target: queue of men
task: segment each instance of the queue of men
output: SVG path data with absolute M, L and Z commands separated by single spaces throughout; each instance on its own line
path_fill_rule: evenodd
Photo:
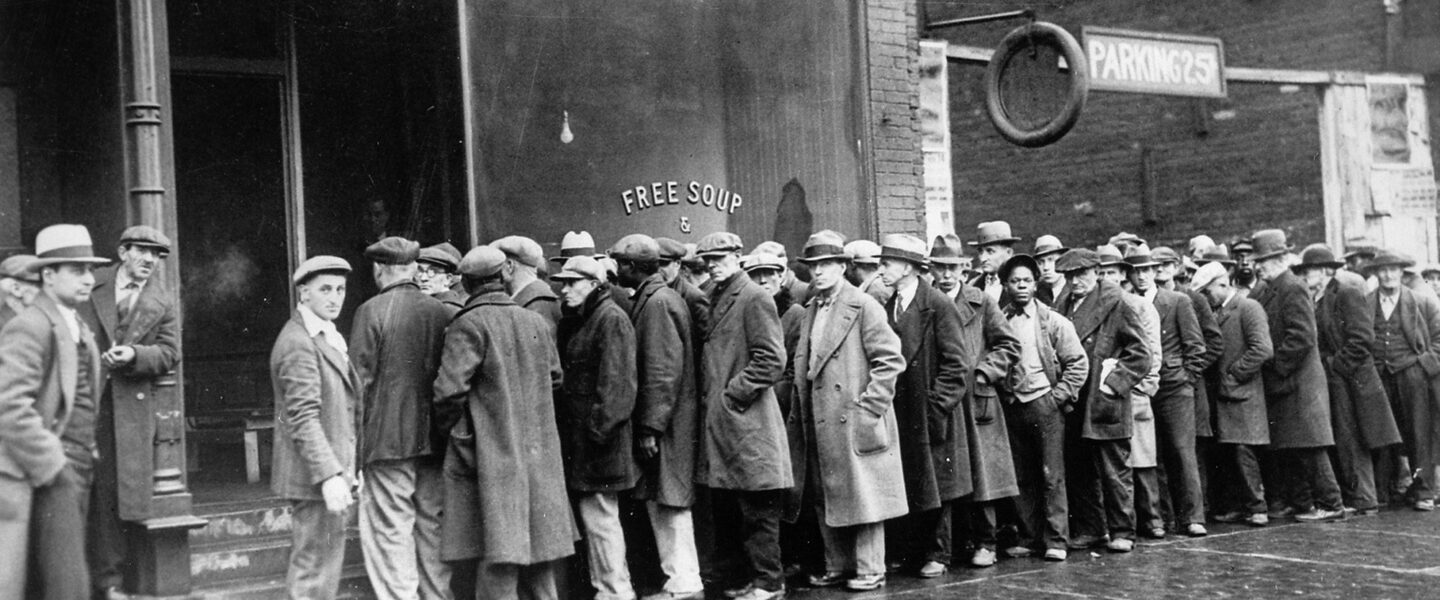
M 277 426 L 271 489 L 292 504 L 292 547 L 286 587 L 293 598 L 333 598 L 339 589 L 347 523 L 358 513 L 366 572 L 379 598 L 638 598 L 636 546 L 654 547 L 660 579 L 646 600 L 781 598 L 791 584 L 873 591 L 893 576 L 937 577 L 958 566 L 988 568 L 1004 557 L 1064 561 L 1073 549 L 1131 552 L 1138 537 L 1205 536 L 1210 522 L 1264 526 L 1273 520 L 1327 521 L 1374 513 L 1386 503 L 1433 511 L 1440 436 L 1440 303 L 1410 259 L 1388 250 L 1348 249 L 1345 258 L 1319 243 L 1297 252 L 1278 229 L 1226 246 L 1199 235 L 1184 255 L 1123 232 L 1096 249 L 1067 247 L 1049 234 L 1025 246 L 1003 220 L 979 224 L 973 241 L 886 234 L 878 244 L 825 230 L 810 236 L 792 263 L 779 243 L 747 247 L 734 233 L 712 232 L 693 245 L 632 233 L 602 252 L 586 232 L 570 232 L 549 261 L 536 240 L 512 235 L 467 251 L 389 236 L 367 247 L 361 269 L 335 256 L 312 256 L 292 273 L 297 307 L 277 338 L 270 361 Z M 130 432 L 142 427 L 147 386 L 179 362 L 174 307 L 147 281 L 171 249 L 163 233 L 142 226 L 123 232 L 117 268 L 101 270 L 84 227 L 58 224 L 40 232 L 36 254 L 0 263 L 0 443 L 0 497 L 18 509 L 1 514 L 0 570 L 0 597 L 82 598 L 110 593 L 125 557 L 121 531 L 139 517 L 118 488 L 134 484 Z M 349 279 L 372 276 L 380 293 L 359 305 L 348 336 L 336 328 Z

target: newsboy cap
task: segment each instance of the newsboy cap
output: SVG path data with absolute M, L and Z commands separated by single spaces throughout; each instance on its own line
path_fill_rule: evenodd
M 1063 274 L 1098 267 L 1100 263 L 1100 257 L 1095 251 L 1084 248 L 1072 248 L 1061 255 L 1056 264 L 1056 271 Z
M 40 279 L 37 273 L 28 269 L 29 265 L 38 259 L 35 255 L 19 254 L 10 256 L 0 262 L 0 278 L 9 278 L 32 283 L 40 283 Z
M 706 235 L 697 243 L 696 254 L 702 258 L 708 256 L 718 256 L 742 250 L 743 246 L 742 240 L 738 235 L 728 232 L 715 232 Z
M 501 238 L 492 242 L 491 246 L 505 254 L 507 258 L 513 259 L 520 263 L 531 267 L 538 268 L 544 263 L 543 250 L 536 240 L 523 236 L 513 235 Z
M 606 268 L 600 261 L 590 255 L 579 255 L 568 258 L 559 272 L 552 275 L 550 279 L 558 281 L 573 281 L 583 279 L 589 279 L 602 282 L 607 280 Z
M 121 245 L 136 245 L 154 248 L 163 254 L 169 254 L 172 250 L 171 240 L 162 232 L 152 227 L 144 225 L 136 225 L 127 228 L 122 232 L 119 243 Z
M 755 252 L 741 258 L 741 266 L 744 271 L 748 273 L 761 270 L 766 270 L 783 271 L 786 267 L 786 260 L 770 253 Z
M 687 249 L 684 244 L 671 238 L 662 237 L 655 239 L 659 247 L 659 255 L 662 260 L 671 261 L 679 261 L 684 259 L 687 254 Z
M 465 276 L 475 278 L 484 278 L 492 276 L 499 272 L 507 258 L 504 252 L 490 245 L 481 245 L 470 250 L 461 260 L 459 264 L 459 272 Z
M 777 256 L 783 259 L 788 259 L 787 252 L 784 245 L 772 240 L 767 240 L 757 245 L 752 251 L 752 253 L 762 253 Z
M 304 284 L 317 275 L 328 274 L 348 275 L 352 270 L 351 265 L 343 258 L 327 255 L 318 255 L 305 260 L 296 270 L 292 278 L 293 283 L 297 285 Z
M 369 245 L 364 252 L 365 257 L 376 263 L 391 265 L 402 265 L 416 262 L 420 253 L 420 247 L 417 242 L 397 236 L 389 236 Z
M 1198 292 L 1203 290 L 1217 280 L 1228 277 L 1228 271 L 1223 263 L 1219 262 L 1209 262 L 1199 268 L 1191 278 L 1190 289 Z
M 456 272 L 462 257 L 457 248 L 447 242 L 420 249 L 417 262 L 438 266 L 446 269 L 451 272 Z
M 648 235 L 636 233 L 624 236 L 615 243 L 609 250 L 609 256 L 617 260 L 624 260 L 645 262 L 658 261 L 661 256 L 661 249 L 659 243 Z

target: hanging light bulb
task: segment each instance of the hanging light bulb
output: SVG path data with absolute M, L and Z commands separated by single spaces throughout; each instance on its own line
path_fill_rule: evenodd
M 560 139 L 562 143 L 567 144 L 571 143 L 574 139 L 574 135 L 571 130 L 568 115 L 568 111 L 563 111 L 563 115 L 562 130 L 560 134 Z

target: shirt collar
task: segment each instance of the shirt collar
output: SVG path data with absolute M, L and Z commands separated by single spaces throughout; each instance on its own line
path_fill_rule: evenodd
M 915 295 L 919 282 L 918 278 L 911 277 L 897 281 L 895 286 L 896 294 L 907 302 Z
M 116 269 L 115 285 L 117 292 L 125 290 L 126 287 L 132 283 L 136 284 L 136 292 L 143 289 L 147 282 L 133 280 L 123 267 Z
M 1148 301 L 1153 302 L 1158 294 L 1158 287 L 1151 287 L 1145 292 L 1140 295 Z
M 323 333 L 329 334 L 333 332 L 338 335 L 338 331 L 332 321 L 325 320 L 317 315 L 305 305 L 299 304 L 296 311 L 301 315 L 302 322 L 306 329 L 309 336 L 313 337 L 316 335 Z
M 1222 308 L 1228 305 L 1237 295 L 1237 290 L 1232 289 L 1229 294 L 1226 298 L 1221 304 Z

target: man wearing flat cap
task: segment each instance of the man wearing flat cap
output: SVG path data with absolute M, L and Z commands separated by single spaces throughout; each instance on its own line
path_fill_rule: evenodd
M 1440 419 L 1440 391 L 1435 380 L 1440 373 L 1440 309 L 1432 302 L 1423 300 L 1401 282 L 1404 269 L 1415 264 L 1409 258 L 1389 250 L 1380 250 L 1368 264 L 1379 285 L 1367 295 L 1366 310 L 1374 316 L 1374 337 L 1371 350 L 1380 379 L 1388 397 L 1404 442 L 1403 451 L 1417 475 L 1408 490 L 1409 500 L 1416 510 L 1433 511 L 1436 491 L 1435 473 L 1440 457 L 1440 436 L 1435 429 Z
M 33 302 L 40 292 L 40 281 L 37 273 L 29 272 L 28 265 L 37 258 L 33 255 L 20 254 L 10 256 L 0 263 L 0 301 L 0 327 L 16 316 Z
M 521 308 L 506 290 L 502 279 L 510 258 L 492 245 L 473 248 L 459 263 L 464 285 L 471 297 L 446 329 L 440 372 L 434 384 L 437 424 L 450 434 L 444 465 L 445 485 L 442 537 L 442 560 L 476 563 L 474 597 L 491 599 L 556 598 L 556 561 L 572 555 L 578 535 L 566 490 L 554 396 L 562 381 L 560 361 L 549 322 L 535 312 Z
M 704 412 L 696 480 L 711 489 L 717 557 L 745 556 L 746 566 L 714 574 L 728 587 L 727 594 L 747 600 L 768 600 L 785 594 L 778 531 L 785 490 L 793 485 L 791 464 L 783 417 L 773 388 L 785 369 L 782 327 L 771 296 L 742 272 L 740 260 L 743 243 L 734 233 L 719 232 L 706 235 L 697 245 L 697 255 L 703 259 L 716 286 L 711 294 L 711 320 L 703 351 Z
M 998 268 L 1014 254 L 1014 245 L 1021 239 L 1012 235 L 1009 223 L 1005 221 L 981 222 L 977 227 L 976 241 L 968 242 L 971 246 L 975 247 L 978 255 L 978 273 L 970 283 L 998 302 L 1003 291 L 1003 285 L 998 278 Z
M 457 248 L 447 242 L 423 248 L 418 255 L 415 281 L 422 292 L 457 310 L 463 307 L 466 298 L 458 272 L 458 267 L 461 256 Z
M 446 436 L 431 425 L 433 386 L 438 370 L 444 330 L 456 310 L 425 294 L 414 281 L 421 250 L 416 242 L 392 235 L 366 247 L 365 257 L 371 261 L 374 283 L 381 292 L 357 307 L 352 324 L 349 355 L 360 383 L 358 394 L 364 417 L 359 434 L 364 453 L 358 458 L 366 478 L 359 505 L 360 542 L 372 587 L 379 598 L 444 598 L 449 592 L 449 568 L 439 559 L 440 519 L 443 497 L 441 466 Z
M 1259 282 L 1249 297 L 1262 305 L 1268 319 L 1274 354 L 1262 370 L 1271 432 L 1269 459 L 1265 463 L 1265 484 L 1272 518 L 1291 515 L 1301 521 L 1325 521 L 1344 518 L 1341 493 L 1326 449 L 1334 444 L 1328 389 L 1320 356 L 1313 301 L 1305 284 L 1289 269 L 1288 256 L 1291 249 L 1282 230 L 1262 230 L 1253 234 L 1251 259 Z
M 1139 313 L 1123 299 L 1125 294 L 1118 285 L 1098 278 L 1099 257 L 1096 252 L 1086 249 L 1070 249 L 1058 259 L 1056 269 L 1066 276 L 1067 283 L 1053 309 L 1072 321 L 1089 360 L 1090 372 L 1087 383 L 1069 406 L 1066 427 L 1066 467 L 1068 499 L 1072 517 L 1071 548 L 1086 548 L 1104 543 L 1113 552 L 1128 552 L 1133 549 L 1135 532 L 1133 476 L 1127 463 L 1133 426 L 1131 394 L 1134 387 L 1148 374 L 1156 358 L 1147 344 Z
M 782 285 L 797 304 L 803 304 L 810 297 L 810 287 L 808 283 L 800 280 L 792 263 L 788 259 L 786 248 L 777 241 L 766 241 L 759 244 L 752 250 L 752 254 L 769 254 L 779 258 L 784 266 L 786 267 L 782 273 Z M 802 262 L 799 268 L 804 268 Z M 782 316 L 785 311 L 781 311 Z
M 92 268 L 111 261 L 94 256 L 89 232 L 81 225 L 52 225 L 40 231 L 36 239 L 37 259 L 29 263 L 29 270 L 40 275 L 42 291 L 33 304 L 0 328 L 0 495 L 7 507 L 0 520 L 0 598 L 84 599 L 92 594 L 85 550 L 87 500 L 96 450 L 96 419 L 100 401 L 100 356 L 91 329 L 77 313 L 90 298 L 94 281 Z
M 693 345 L 696 336 L 690 320 L 691 311 L 680 294 L 669 286 L 659 265 L 667 258 L 667 245 L 642 234 L 632 234 L 619 239 L 609 253 L 617 262 L 619 284 L 635 290 L 629 315 L 635 331 L 637 394 L 633 416 L 640 477 L 632 496 L 646 503 L 662 571 L 667 578 L 662 590 L 645 600 L 700 600 L 703 596 L 692 509 L 696 499 L 694 473 L 699 416 Z M 669 260 L 673 265 L 685 249 L 677 242 L 670 240 Z
M 137 522 L 147 518 L 153 485 L 156 381 L 173 372 L 180 360 L 179 321 L 172 296 L 155 275 L 172 249 L 168 236 L 150 226 L 138 225 L 123 230 L 118 247 L 119 265 L 98 270 L 91 299 L 79 312 L 94 333 L 100 350 L 103 384 L 96 431 L 98 451 L 87 538 L 93 587 L 103 595 L 122 584 L 122 566 L 128 553 L 126 535 L 132 535 Z
M 660 248 L 659 271 L 668 287 L 680 294 L 690 312 L 690 332 L 698 387 L 701 350 L 704 336 L 708 331 L 709 315 L 709 297 L 708 293 L 693 285 L 685 274 L 686 270 L 683 263 L 693 251 L 684 244 L 672 239 L 663 237 L 655 239 Z
M 287 593 L 293 598 L 333 599 L 338 592 L 345 551 L 345 532 L 359 481 L 357 457 L 365 455 L 356 433 L 364 419 L 359 403 L 362 390 L 348 354 L 348 344 L 333 324 L 344 304 L 350 265 L 340 257 L 314 256 L 301 263 L 292 276 L 298 305 L 278 336 L 269 359 L 277 425 L 273 447 L 272 491 L 292 504 L 291 552 L 286 578 Z
M 550 322 L 553 334 L 561 316 L 561 310 L 558 296 L 550 286 L 538 277 L 538 270 L 544 262 L 543 251 L 537 242 L 529 238 L 521 236 L 507 236 L 489 244 L 504 253 L 506 260 L 501 272 L 506 289 L 520 307 L 536 312 Z
M 1348 285 L 1342 283 L 1339 270 L 1343 265 L 1325 244 L 1312 244 L 1302 251 L 1300 263 L 1290 269 L 1304 281 L 1314 298 L 1319 348 L 1327 379 L 1335 447 L 1336 468 L 1344 505 L 1362 515 L 1378 512 L 1378 502 L 1373 453 L 1402 441 L 1371 353 L 1374 336 L 1374 313 L 1367 308 L 1363 279 L 1357 281 Z
M 794 391 L 793 378 L 788 376 L 791 372 L 795 350 L 799 340 L 804 312 L 804 297 L 795 298 L 784 282 L 789 271 L 783 257 L 766 253 L 756 252 L 741 258 L 742 268 L 748 276 L 771 296 L 780 315 L 785 349 L 786 376 L 776 383 L 775 390 L 783 414 L 788 414 Z
M 907 234 L 886 235 L 880 253 L 880 275 L 893 294 L 884 307 L 891 326 L 898 334 L 906 367 L 897 381 L 894 409 L 900 433 L 899 442 L 909 514 L 891 521 L 886 527 L 892 531 L 887 557 L 892 566 L 914 570 L 923 578 L 939 577 L 947 571 L 953 554 L 952 515 L 954 501 L 973 492 L 969 441 L 963 417 L 967 375 L 959 314 L 956 303 L 936 288 L 920 284 L 918 274 L 927 257 L 924 241 Z

